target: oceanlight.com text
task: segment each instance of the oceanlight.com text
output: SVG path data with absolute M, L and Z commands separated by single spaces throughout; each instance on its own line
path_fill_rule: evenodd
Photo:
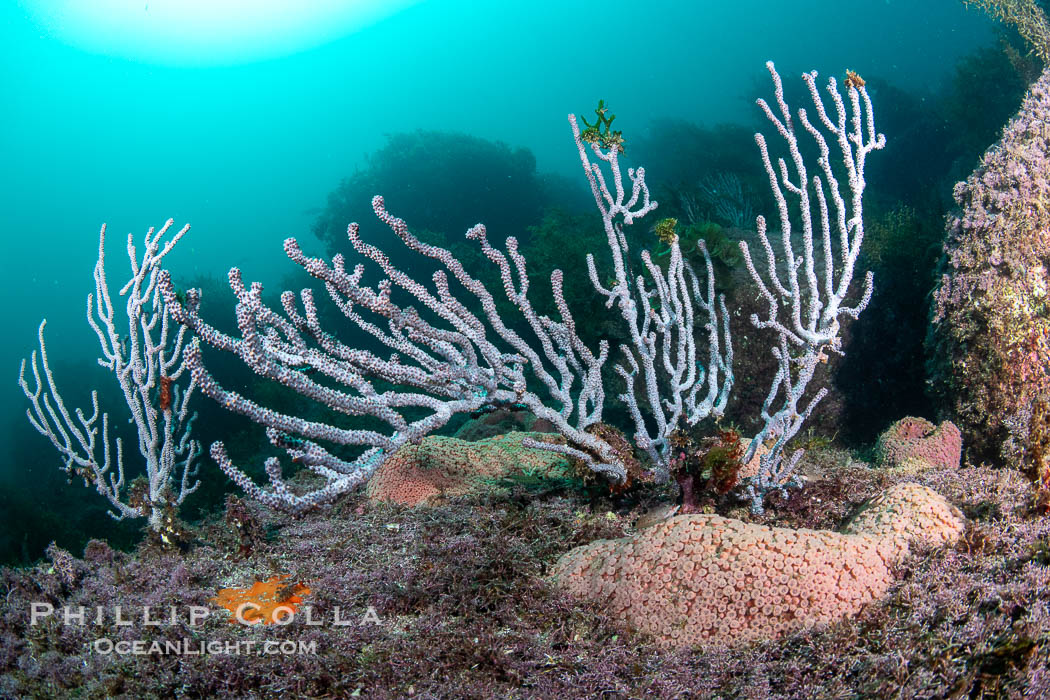
M 114 640 L 104 637 L 93 642 L 92 648 L 95 653 L 101 655 L 132 656 L 163 655 L 198 656 L 209 655 L 317 655 L 317 641 L 273 640 L 212 640 L 190 639 L 158 641 L 136 640 Z

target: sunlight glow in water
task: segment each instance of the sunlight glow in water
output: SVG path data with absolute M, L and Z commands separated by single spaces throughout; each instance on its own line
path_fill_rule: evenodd
M 170 65 L 229 65 L 273 58 L 309 49 L 346 36 L 414 4 L 420 0 L 20 0 L 20 5 L 47 36 L 89 52 L 146 62 Z

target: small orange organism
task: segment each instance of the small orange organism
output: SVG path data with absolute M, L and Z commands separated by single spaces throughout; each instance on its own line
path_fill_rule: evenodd
M 172 385 L 174 380 L 170 377 L 166 376 L 161 376 L 159 382 L 159 407 L 162 412 L 166 412 L 171 410 L 172 398 Z
M 846 73 L 845 84 L 847 88 L 851 88 L 858 89 L 865 86 L 865 82 L 861 76 L 852 70 L 847 70 Z
M 277 575 L 266 581 L 257 581 L 249 588 L 228 588 L 219 590 L 216 596 L 209 600 L 231 612 L 230 623 L 251 625 L 276 623 L 294 614 L 303 600 L 302 596 L 308 595 L 311 591 L 306 585 L 299 583 L 285 583 L 289 575 Z

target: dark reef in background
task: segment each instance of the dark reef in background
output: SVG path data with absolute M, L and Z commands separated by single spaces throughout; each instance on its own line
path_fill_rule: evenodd
M 932 403 L 926 392 L 924 343 L 946 212 L 954 205 L 951 195 L 954 184 L 973 170 L 985 148 L 994 141 L 1022 99 L 1031 67 L 1013 48 L 1018 39 L 1003 39 L 1001 46 L 979 50 L 960 61 L 952 80 L 940 94 L 912 96 L 878 79 L 868 81 L 876 101 L 878 127 L 888 135 L 885 151 L 872 161 L 867 177 L 871 196 L 866 203 L 866 238 L 860 263 L 875 272 L 875 291 L 870 306 L 853 325 L 845 359 L 835 381 L 848 406 L 844 437 L 850 442 L 870 442 L 893 421 L 905 415 L 935 417 Z
M 508 235 L 523 236 L 527 226 L 538 223 L 545 206 L 585 203 L 583 187 L 575 183 L 567 191 L 561 178 L 537 174 L 535 157 L 528 148 L 512 148 L 501 142 L 493 142 L 466 134 L 421 130 L 414 132 L 389 135 L 384 146 L 367 157 L 365 166 L 343 180 L 336 190 L 329 194 L 326 208 L 314 224 L 313 231 L 331 251 L 345 250 L 347 224 L 354 221 L 364 224 L 373 220 L 370 203 L 374 195 L 382 195 L 390 211 L 407 222 L 412 229 L 439 232 L 449 241 L 459 240 L 470 227 L 480 222 L 485 224 L 493 241 L 501 241 Z M 384 247 L 385 239 L 373 242 L 386 250 L 396 246 Z
M 933 273 L 939 254 L 942 229 L 939 215 L 923 217 L 905 204 L 868 222 L 860 267 L 875 272 L 875 289 L 869 306 L 857 321 L 852 323 L 845 355 L 835 377 L 835 385 L 846 398 L 844 437 L 850 442 L 870 442 L 893 421 L 904 416 L 929 416 L 934 412 L 925 391 L 924 351 L 922 341 L 928 319 L 928 297 L 934 281 Z

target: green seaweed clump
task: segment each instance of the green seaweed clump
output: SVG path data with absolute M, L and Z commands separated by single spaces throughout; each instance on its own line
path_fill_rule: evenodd
M 589 123 L 585 117 L 580 116 L 586 128 L 581 132 L 581 139 L 588 143 L 597 144 L 601 147 L 610 150 L 615 149 L 625 154 L 625 142 L 621 131 L 611 131 L 611 125 L 616 115 L 609 114 L 603 100 L 600 99 L 595 110 L 597 118 L 594 124 Z
M 670 246 L 677 240 L 678 236 L 676 230 L 678 219 L 669 217 L 660 220 L 650 229 L 667 248 L 657 254 L 664 255 L 670 250 Z

